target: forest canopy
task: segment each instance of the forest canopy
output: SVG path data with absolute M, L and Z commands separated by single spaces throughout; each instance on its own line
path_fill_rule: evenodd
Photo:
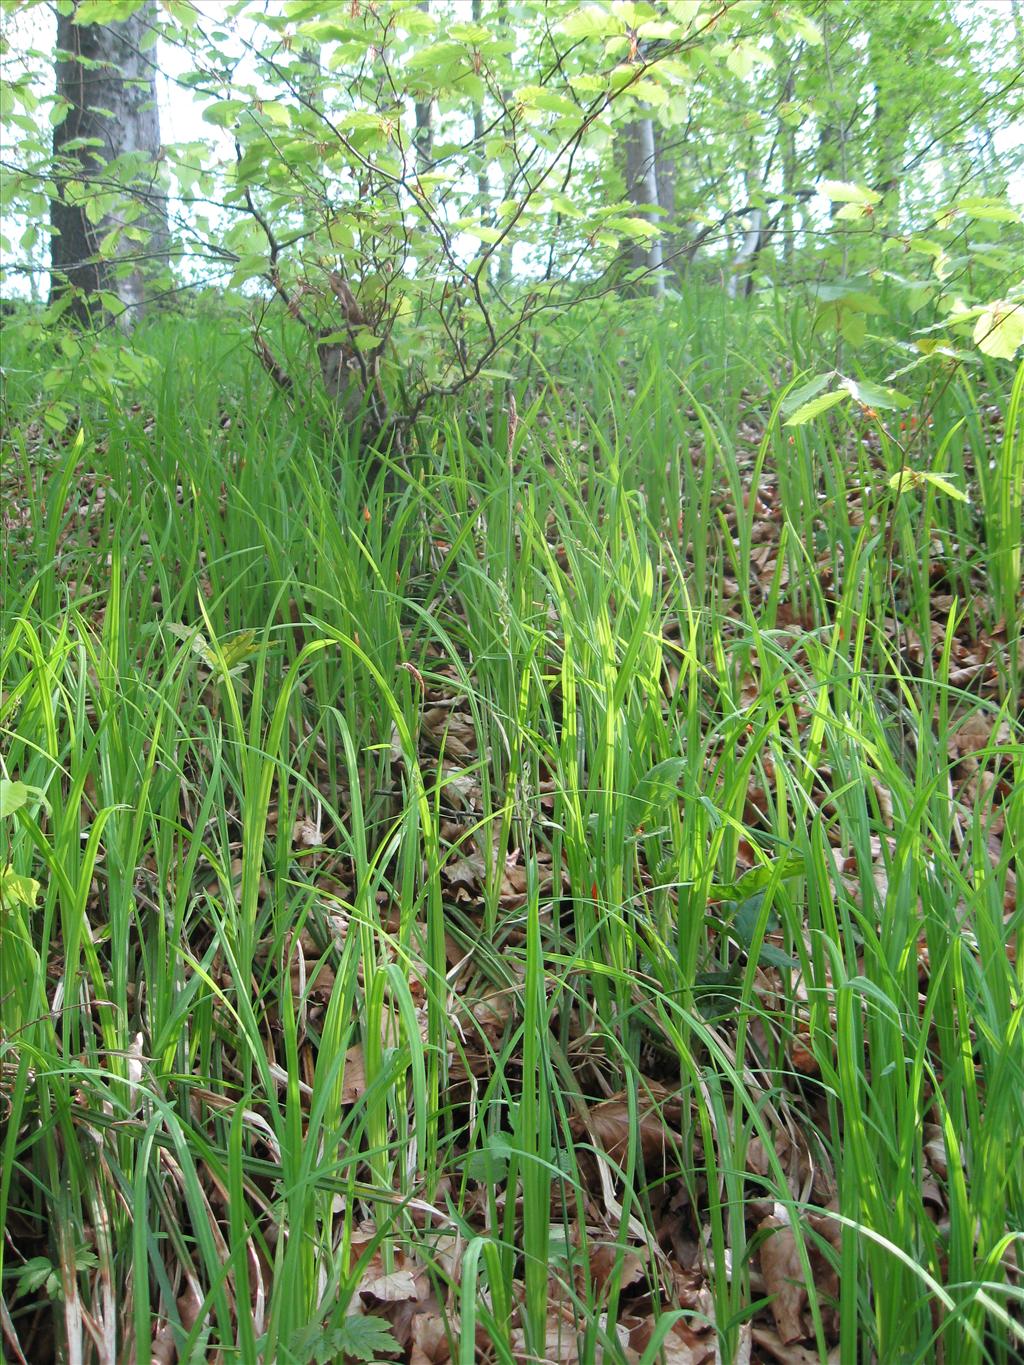
M 661 295 L 686 281 L 715 281 L 730 292 L 800 288 L 848 345 L 857 347 L 880 318 L 879 284 L 898 294 L 929 344 L 972 332 L 991 355 L 1013 355 L 1024 337 L 1019 309 L 1024 147 L 1021 125 L 1024 35 L 1018 0 L 925 0 L 770 3 L 766 0 L 676 0 L 577 5 L 566 0 L 319 4 L 313 0 L 196 4 L 186 0 L 64 0 L 52 7 L 26 0 L 4 10 L 4 277 L 8 291 L 50 300 L 36 327 L 92 306 L 128 324 L 147 301 L 176 300 L 188 286 L 247 301 L 258 323 L 274 299 L 319 342 L 354 350 L 359 398 L 382 367 L 385 387 L 406 411 L 466 385 L 535 318 L 610 291 Z M 187 141 L 161 140 L 155 103 L 170 127 L 188 126 Z

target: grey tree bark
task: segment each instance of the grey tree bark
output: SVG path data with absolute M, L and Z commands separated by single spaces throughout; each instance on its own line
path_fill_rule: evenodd
M 649 211 L 659 208 L 657 157 L 653 120 L 643 119 L 627 125 L 624 131 L 626 162 L 626 184 L 628 197 L 638 210 L 657 224 L 660 216 Z M 665 294 L 662 241 L 660 235 L 645 242 L 636 242 L 631 250 L 633 268 L 651 271 L 651 290 L 657 298 Z
M 102 313 L 93 297 L 101 290 L 114 293 L 124 306 L 121 324 L 131 327 L 143 313 L 148 281 L 166 261 L 169 242 L 166 206 L 158 181 L 161 149 L 153 48 L 143 48 L 157 15 L 156 0 L 147 1 L 124 22 L 101 25 L 74 22 L 79 5 L 69 15 L 58 11 L 55 68 L 57 94 L 70 105 L 65 119 L 54 129 L 53 152 L 63 170 L 51 206 L 51 297 L 56 299 L 73 289 L 70 313 L 84 325 Z M 91 221 L 80 195 L 70 191 L 70 181 L 85 183 L 90 194 L 110 189 L 117 203 Z M 91 140 L 88 145 L 72 145 L 82 138 Z
M 417 170 L 423 170 L 430 164 L 433 154 L 433 135 L 434 101 L 429 98 L 422 101 L 418 100 L 414 102 L 415 129 L 413 140 L 416 153 Z M 425 13 L 429 13 L 429 0 L 418 0 L 417 8 Z

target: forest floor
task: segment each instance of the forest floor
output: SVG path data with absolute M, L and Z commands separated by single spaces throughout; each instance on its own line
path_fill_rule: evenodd
M 131 393 L 81 398 L 70 376 L 44 412 L 12 363 L 1 472 L 4 630 L 0 642 L 0 1203 L 4 1358 L 14 1360 L 519 1362 L 1014 1361 L 1024 1352 L 1024 1042 L 1018 886 L 1024 867 L 1024 616 L 1020 594 L 1024 374 L 988 364 L 921 383 L 903 408 L 877 411 L 857 402 L 796 425 L 782 388 L 799 368 L 755 309 L 738 307 L 713 333 L 689 316 L 583 333 L 541 386 L 497 377 L 477 407 L 425 424 L 386 478 L 324 427 L 325 410 L 271 394 L 242 337 L 184 323 L 140 338 L 155 362 Z

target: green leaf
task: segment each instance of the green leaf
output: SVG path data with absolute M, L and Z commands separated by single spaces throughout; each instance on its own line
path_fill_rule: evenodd
M 545 111 L 576 116 L 580 113 L 576 104 L 565 96 L 536 85 L 519 87 L 514 93 L 515 99 L 526 108 L 535 108 Z
M 72 22 L 76 25 L 108 25 L 115 22 L 124 22 L 140 9 L 145 0 L 81 0 L 72 17 Z
M 698 20 L 703 0 L 666 0 L 665 8 L 672 18 L 685 29 L 689 28 Z
M 389 14 L 388 19 L 397 27 L 408 33 L 416 35 L 433 32 L 437 26 L 437 21 L 434 17 L 411 4 L 395 7 Z
M 1000 222 L 1014 222 L 1019 223 L 1023 220 L 1021 213 L 1010 205 L 1007 199 L 978 197 L 969 197 L 957 201 L 955 206 L 958 211 L 977 219 Z
M 430 67 L 437 71 L 451 69 L 452 65 L 465 63 L 468 59 L 465 48 L 459 44 L 446 41 L 428 45 L 408 58 L 406 66 L 409 71 L 419 71 Z
M 732 44 L 727 48 L 726 67 L 741 80 L 745 80 L 751 73 L 755 66 L 774 66 L 774 60 L 768 52 L 761 49 L 753 41 L 745 40 Z
M 613 7 L 606 8 L 598 5 L 590 5 L 572 13 L 557 26 L 557 31 L 569 38 L 576 39 L 592 37 L 606 37 L 623 32 L 624 26 L 623 20 L 615 15 Z
M 321 45 L 330 42 L 361 43 L 368 47 L 371 40 L 368 32 L 327 20 L 312 20 L 300 24 L 297 29 L 302 35 L 313 39 Z
M 822 180 L 818 187 L 820 192 L 835 202 L 855 203 L 865 205 L 874 205 L 881 201 L 881 195 L 862 184 L 829 180 Z
M 459 231 L 467 236 L 477 239 L 487 244 L 493 244 L 501 240 L 503 235 L 502 230 L 485 225 L 460 226 Z
M 859 346 L 865 341 L 867 334 L 867 320 L 862 312 L 841 308 L 838 315 L 838 329 L 843 338 L 854 346 Z
M 837 220 L 848 221 L 860 220 L 873 217 L 874 211 L 873 205 L 869 203 L 845 203 L 835 215 Z
M 318 1324 L 312 1324 L 294 1333 L 288 1342 L 290 1355 L 297 1360 L 307 1361 L 312 1359 L 319 1365 L 332 1365 L 335 1360 L 345 1356 L 362 1362 L 369 1362 L 380 1356 L 398 1351 L 399 1347 L 387 1323 L 381 1319 L 370 1315 L 353 1315 L 345 1318 L 339 1326 L 325 1328 Z
M 833 407 L 847 400 L 849 395 L 845 389 L 838 389 L 814 399 L 797 409 L 784 425 L 788 427 L 803 425 L 819 416 Z
M 823 44 L 823 34 L 817 24 L 807 15 L 801 12 L 790 11 L 788 16 L 793 35 L 810 46 L 819 46 Z
M 245 102 L 235 99 L 227 99 L 218 101 L 204 109 L 202 116 L 203 121 L 219 127 L 227 127 L 233 124 L 241 112 L 248 107 Z
M 907 397 L 891 387 L 874 384 L 867 381 L 843 378 L 841 384 L 855 401 L 864 406 L 889 410 L 905 409 L 911 404 Z
M 605 220 L 602 224 L 604 228 L 620 232 L 632 238 L 649 238 L 659 235 L 660 228 L 646 219 L 632 216 L 624 216 Z
M 627 814 L 627 823 L 632 830 L 660 821 L 669 805 L 677 797 L 679 781 L 688 769 L 688 760 L 680 757 L 666 759 L 652 767 L 639 781 L 628 799 Z
M 831 381 L 837 377 L 837 373 L 833 370 L 817 376 L 790 392 L 781 404 L 781 411 L 786 417 L 818 395 Z
M 345 113 L 337 119 L 338 126 L 357 131 L 363 130 L 380 131 L 382 127 L 383 121 L 381 116 L 365 110 L 356 110 Z
M 709 899 L 713 901 L 732 901 L 743 902 L 764 891 L 776 876 L 780 880 L 787 880 L 802 874 L 805 864 L 798 854 L 787 853 L 780 859 L 758 865 L 750 869 L 734 882 L 726 883 L 712 883 L 709 889 Z
M 19 904 L 31 909 L 35 907 L 41 890 L 40 882 L 32 878 L 15 873 L 9 867 L 0 872 L 0 904 Z
M 450 39 L 455 42 L 476 46 L 487 41 L 491 36 L 491 31 L 480 25 L 469 23 L 459 23 L 448 26 L 446 31 Z
M 269 123 L 276 127 L 285 127 L 291 124 L 291 113 L 287 106 L 275 101 L 268 101 L 257 106 L 256 112 Z
M 0 781 L 0 818 L 11 815 L 27 803 L 29 796 L 30 788 L 24 783 L 3 778 Z
M 357 350 L 370 352 L 384 345 L 384 338 L 375 334 L 369 329 L 364 327 L 357 330 L 352 337 L 352 343 Z
M 969 503 L 969 496 L 939 474 L 925 470 L 902 469 L 890 477 L 887 485 L 899 495 L 929 485 L 953 500 L 963 503 Z
M 973 341 L 984 354 L 997 358 L 1011 360 L 1024 342 L 1024 299 L 1016 301 L 1003 299 L 988 305 L 979 317 L 973 332 Z

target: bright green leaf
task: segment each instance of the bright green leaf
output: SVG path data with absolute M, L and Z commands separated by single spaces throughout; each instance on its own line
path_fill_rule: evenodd
M 867 381 L 842 378 L 841 384 L 855 401 L 863 406 L 888 410 L 904 409 L 911 405 L 907 397 L 891 387 L 874 384 Z
M 24 782 L 0 778 L 0 818 L 8 816 L 12 814 L 26 803 L 29 797 L 30 789 Z
M 1020 223 L 1022 219 L 1021 213 L 1010 205 L 1007 200 L 997 198 L 969 197 L 957 201 L 955 206 L 958 211 L 978 219 L 991 221 Z
M 849 394 L 845 389 L 839 389 L 816 398 L 801 407 L 783 424 L 787 427 L 802 425 L 814 419 L 830 409 L 848 400 Z
M 558 25 L 557 31 L 569 38 L 576 39 L 591 37 L 604 37 L 623 32 L 624 26 L 623 19 L 615 14 L 612 7 L 607 8 L 592 4 L 571 14 Z
M 19 904 L 31 909 L 36 905 L 42 885 L 35 879 L 14 872 L 9 867 L 0 871 L 0 904 Z
M 829 180 L 824 180 L 819 183 L 818 190 L 834 202 L 841 202 L 863 204 L 877 204 L 881 199 L 881 195 L 866 186 L 854 183 Z
M 902 469 L 890 477 L 887 485 L 899 494 L 926 486 L 930 486 L 953 500 L 964 503 L 970 502 L 968 495 L 956 487 L 948 480 L 936 473 L 925 470 Z
M 973 333 L 973 341 L 983 353 L 996 358 L 1011 360 L 1024 343 L 1024 300 L 1012 301 L 1003 299 L 992 303 L 980 314 Z

